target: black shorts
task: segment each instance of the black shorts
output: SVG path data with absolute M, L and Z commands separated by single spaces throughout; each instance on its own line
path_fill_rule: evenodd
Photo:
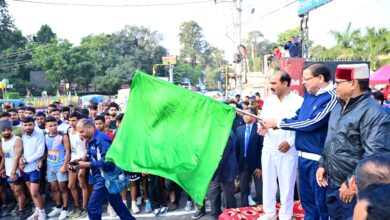
M 20 185 L 24 183 L 24 178 L 19 176 L 18 176 L 17 180 L 13 182 L 10 177 L 7 178 L 7 182 L 11 184 L 18 185 Z
M 129 182 L 134 182 L 140 179 L 141 177 L 141 173 L 127 172 L 125 172 Z

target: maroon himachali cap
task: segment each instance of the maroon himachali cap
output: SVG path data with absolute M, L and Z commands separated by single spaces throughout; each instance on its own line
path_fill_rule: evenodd
M 369 69 L 367 64 L 345 64 L 341 65 L 338 65 L 335 74 L 335 78 L 338 79 L 348 80 L 363 79 L 369 79 Z

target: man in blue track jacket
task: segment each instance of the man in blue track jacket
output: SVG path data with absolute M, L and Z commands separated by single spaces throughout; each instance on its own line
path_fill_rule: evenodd
M 79 161 L 77 167 L 80 168 L 90 168 L 92 174 L 95 181 L 94 189 L 89 201 L 87 210 L 89 219 L 94 220 L 100 220 L 101 218 L 103 205 L 108 201 L 119 217 L 123 220 L 135 220 L 123 202 L 119 194 L 110 194 L 105 185 L 105 180 L 102 175 L 102 171 L 107 172 L 113 171 L 115 168 L 115 164 L 105 161 L 105 155 L 111 144 L 111 140 L 107 135 L 96 128 L 91 120 L 87 119 L 81 119 L 77 125 L 77 129 L 80 134 L 86 141 L 88 162 L 84 161 Z
M 320 159 L 323 152 L 328 126 L 328 122 L 330 113 L 335 106 L 337 102 L 336 96 L 331 79 L 330 71 L 328 67 L 321 63 L 316 63 L 306 67 L 303 72 L 303 82 L 308 92 L 304 97 L 303 103 L 301 107 L 297 112 L 297 116 L 289 119 L 269 119 L 264 121 L 266 128 L 277 128 L 296 131 L 295 145 L 299 155 L 298 165 L 299 171 L 299 183 L 300 197 L 305 213 L 305 220 L 323 220 L 328 219 L 328 212 L 326 204 L 326 188 L 319 187 L 316 181 L 316 172 L 318 168 Z

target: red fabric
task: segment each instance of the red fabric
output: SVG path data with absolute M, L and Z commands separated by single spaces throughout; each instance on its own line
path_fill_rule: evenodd
M 263 107 L 264 101 L 263 100 L 259 100 L 258 103 L 259 106 L 262 107 Z
M 274 58 L 276 59 L 280 59 L 282 55 L 282 54 L 279 48 L 277 48 L 276 47 L 275 52 Z
M 228 209 L 224 210 L 222 214 L 220 215 L 218 219 L 221 220 L 255 220 L 264 214 L 263 208 L 261 204 L 260 206 L 254 207 L 246 207 L 242 208 Z M 293 215 L 293 220 L 303 220 L 304 218 L 304 211 L 303 209 L 300 201 L 296 201 L 294 202 Z M 280 208 L 280 204 L 277 204 L 277 212 L 278 212 Z
M 352 68 L 338 68 L 336 69 L 335 78 L 338 79 L 349 80 L 353 80 L 354 78 L 354 69 Z
M 114 138 L 114 134 L 109 131 L 107 131 L 105 132 L 107 136 L 111 139 L 112 142 Z

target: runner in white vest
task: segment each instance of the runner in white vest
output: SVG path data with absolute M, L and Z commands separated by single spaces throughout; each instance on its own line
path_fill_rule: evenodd
M 23 144 L 21 138 L 12 134 L 12 124 L 9 120 L 0 121 L 0 127 L 2 147 L 0 149 L 0 156 L 2 160 L 1 163 L 4 167 L 0 167 L 0 171 L 5 169 L 5 174 L 7 178 L 7 181 L 15 195 L 18 203 L 19 209 L 17 216 L 20 219 L 26 219 L 30 213 L 25 208 L 25 201 L 24 188 L 22 174 L 18 167 L 20 158 L 21 158 L 23 150 Z

